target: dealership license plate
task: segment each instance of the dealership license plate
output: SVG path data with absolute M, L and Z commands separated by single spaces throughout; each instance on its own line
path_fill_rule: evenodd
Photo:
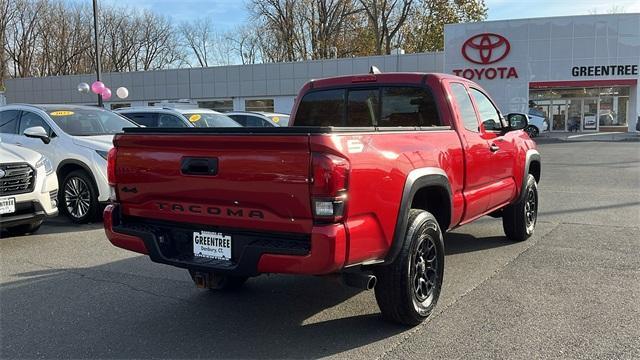
M 15 212 L 15 198 L 11 197 L 12 198 L 0 198 L 0 214 L 6 214 Z
M 205 231 L 193 232 L 193 252 L 195 256 L 221 260 L 231 260 L 231 247 L 232 245 L 231 236 L 222 233 Z

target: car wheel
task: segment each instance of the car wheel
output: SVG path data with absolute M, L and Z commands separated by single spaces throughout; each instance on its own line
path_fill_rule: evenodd
M 425 210 L 411 209 L 409 215 L 407 232 L 400 252 L 392 264 L 378 266 L 375 271 L 378 281 L 374 291 L 378 305 L 384 318 L 391 321 L 412 326 L 419 324 L 429 316 L 435 307 L 440 294 L 444 271 L 444 246 L 441 230 L 434 216 Z
M 96 218 L 99 211 L 98 193 L 89 175 L 84 170 L 76 170 L 67 174 L 61 182 L 61 191 L 59 191 L 59 208 L 69 219 L 75 223 L 87 223 L 92 221 Z
M 530 138 L 534 138 L 538 136 L 539 135 L 539 131 L 537 127 L 532 125 L 529 125 L 525 130 L 529 136 Z
M 503 212 L 503 229 L 508 239 L 515 241 L 523 241 L 527 239 L 533 234 L 537 220 L 538 204 L 538 198 L 537 183 L 532 174 L 527 174 L 526 184 L 524 188 L 524 197 L 517 202 L 506 207 Z
M 12 235 L 17 236 L 28 234 L 32 234 L 38 231 L 38 230 L 41 226 L 43 222 L 42 220 L 36 222 L 31 224 L 27 224 L 16 226 L 9 228 L 7 228 L 8 233 Z
M 239 276 L 223 275 L 219 274 L 211 273 L 208 279 L 208 288 L 213 291 L 232 291 L 241 288 L 248 279 L 248 277 Z M 195 277 L 196 273 L 189 269 L 189 273 L 193 281 L 197 284 L 196 278 Z

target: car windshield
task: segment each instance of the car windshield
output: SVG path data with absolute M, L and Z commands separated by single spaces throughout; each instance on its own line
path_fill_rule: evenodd
M 195 126 L 198 127 L 241 127 L 241 125 L 231 118 L 227 116 L 222 114 L 208 113 L 187 113 L 183 115 Z
M 274 123 L 281 127 L 285 127 L 288 126 L 289 120 L 289 116 L 287 115 L 272 115 L 274 116 L 269 116 L 269 117 L 273 123 Z
M 52 106 L 43 106 L 43 108 L 58 127 L 59 127 L 66 133 L 72 136 L 83 136 L 110 135 L 122 132 L 122 129 L 128 127 L 137 127 L 136 124 L 123 117 L 105 109 L 95 108 L 58 107 Z

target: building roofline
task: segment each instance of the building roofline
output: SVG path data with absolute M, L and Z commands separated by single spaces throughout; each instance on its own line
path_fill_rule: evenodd
M 560 19 L 564 18 L 587 17 L 602 17 L 625 16 L 640 16 L 640 13 L 615 13 L 613 14 L 585 14 L 569 15 L 553 16 L 537 17 L 523 18 L 505 19 L 489 20 L 473 22 L 461 23 L 449 24 L 445 24 L 445 27 L 464 26 L 471 24 L 494 23 L 502 22 L 523 21 L 528 21 L 548 19 Z

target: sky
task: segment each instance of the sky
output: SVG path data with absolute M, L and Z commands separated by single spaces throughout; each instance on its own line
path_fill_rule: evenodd
M 640 13 L 640 0 L 505 0 L 485 0 L 488 7 L 488 20 L 496 20 L 575 15 L 583 15 L 594 13 L 602 14 L 607 13 L 613 8 L 628 13 Z M 187 21 L 205 16 L 211 17 L 219 30 L 229 30 L 250 20 L 246 10 L 245 1 L 239 0 L 136 0 L 127 3 L 129 7 L 146 8 L 169 17 L 175 22 Z M 122 0 L 98 0 L 114 4 L 122 4 Z

